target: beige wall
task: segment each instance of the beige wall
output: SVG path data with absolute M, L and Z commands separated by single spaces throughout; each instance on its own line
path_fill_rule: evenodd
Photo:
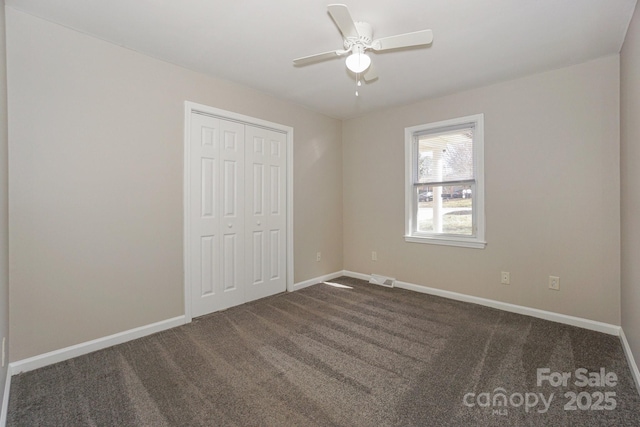
M 8 175 L 7 108 L 5 37 L 5 31 L 4 0 L 0 0 L 0 346 L 2 337 L 9 338 L 9 292 L 8 269 L 8 183 L 7 179 Z M 8 364 L 0 369 L 0 402 L 2 401 Z
M 619 59 L 617 55 L 575 66 L 383 111 L 346 121 L 343 125 L 344 233 L 344 269 L 362 273 L 378 273 L 412 283 L 620 325 L 619 71 Z M 477 113 L 485 114 L 486 250 L 458 248 L 404 242 L 404 127 L 469 115 Z M 549 275 L 561 276 L 561 291 L 552 291 L 547 288 Z M 511 286 L 500 285 L 500 271 L 511 272 Z M 371 252 L 375 249 L 379 261 L 371 262 Z
M 640 365 L 640 208 L 640 44 L 640 10 L 638 5 L 628 30 L 621 54 L 621 231 L 622 260 L 621 265 L 621 282 L 622 326 L 636 360 L 636 364 Z
M 182 210 L 183 138 L 184 100 L 188 100 L 294 127 L 294 172 L 295 282 L 342 269 L 342 232 L 341 122 L 243 87 L 180 68 L 7 8 L 7 31 L 9 106 L 10 291 L 11 360 L 15 361 L 183 314 Z M 322 262 L 315 262 L 316 251 L 324 253 Z

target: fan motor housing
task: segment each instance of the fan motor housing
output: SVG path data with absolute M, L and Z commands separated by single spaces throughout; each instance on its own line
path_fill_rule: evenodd
M 355 44 L 361 44 L 367 47 L 370 46 L 373 39 L 373 32 L 372 27 L 369 23 L 363 22 L 354 22 L 357 31 L 360 37 L 356 38 L 351 38 L 345 39 L 345 48 L 347 49 L 351 46 Z

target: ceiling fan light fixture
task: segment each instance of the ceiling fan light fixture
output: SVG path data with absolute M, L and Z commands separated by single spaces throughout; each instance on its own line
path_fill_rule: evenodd
M 433 41 L 432 30 L 426 29 L 377 39 L 373 39 L 373 28 L 368 22 L 354 21 L 346 5 L 342 4 L 328 4 L 328 12 L 343 37 L 343 48 L 298 58 L 293 60 L 294 66 L 300 66 L 312 64 L 316 62 L 349 55 L 346 59 L 345 64 L 349 71 L 356 74 L 356 82 L 360 84 L 360 76 L 368 83 L 379 78 L 370 58 L 365 52 L 369 50 L 375 52 L 431 45 Z
M 361 73 L 368 69 L 371 64 L 371 59 L 360 49 L 356 49 L 351 55 L 346 58 L 346 65 L 348 69 L 355 73 Z

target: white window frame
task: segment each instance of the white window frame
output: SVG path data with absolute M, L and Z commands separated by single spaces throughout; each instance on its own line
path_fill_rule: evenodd
M 484 114 L 478 114 L 405 128 L 405 242 L 433 244 L 482 249 L 486 247 L 485 235 L 484 194 Z M 427 131 L 435 131 L 465 124 L 471 124 L 475 125 L 473 144 L 473 155 L 475 182 L 475 188 L 473 196 L 473 208 L 472 213 L 474 221 L 474 232 L 472 236 L 455 235 L 451 234 L 419 232 L 416 225 L 417 221 L 418 197 L 414 188 L 416 174 L 418 147 L 418 135 Z

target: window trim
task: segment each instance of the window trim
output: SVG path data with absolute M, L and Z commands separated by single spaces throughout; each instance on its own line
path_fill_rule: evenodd
M 482 249 L 486 247 L 485 235 L 484 182 L 484 113 L 420 125 L 405 128 L 405 242 L 475 248 Z M 417 197 L 414 197 L 414 165 L 416 161 L 417 151 L 414 146 L 418 142 L 415 138 L 418 134 L 436 129 L 463 125 L 473 123 L 475 127 L 473 145 L 473 156 L 475 181 L 475 192 L 473 196 L 474 211 L 473 213 L 476 226 L 475 236 L 449 235 L 440 233 L 436 234 L 422 233 L 415 232 L 414 224 L 417 211 Z

